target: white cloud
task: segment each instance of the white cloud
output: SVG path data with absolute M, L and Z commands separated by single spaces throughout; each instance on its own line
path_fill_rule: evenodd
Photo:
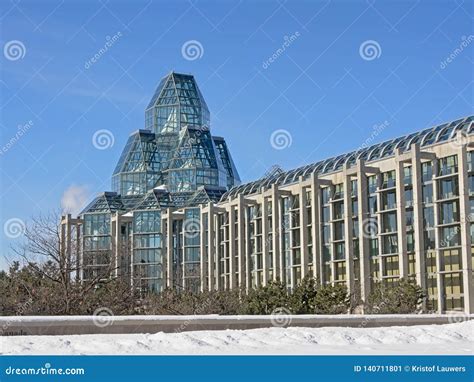
M 69 213 L 73 215 L 77 215 L 86 205 L 90 197 L 89 191 L 86 186 L 76 185 L 72 185 L 66 189 L 61 199 L 61 205 L 64 212 Z

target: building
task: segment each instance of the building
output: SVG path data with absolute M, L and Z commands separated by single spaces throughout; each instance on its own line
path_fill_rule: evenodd
M 442 312 L 456 310 L 474 313 L 473 267 L 474 201 L 474 117 L 470 116 L 288 171 L 275 169 L 258 181 L 239 185 L 239 177 L 224 139 L 212 136 L 209 127 L 209 110 L 192 76 L 172 73 L 161 81 L 146 111 L 146 128 L 131 135 L 113 175 L 113 191 L 100 195 L 82 211 L 77 219 L 64 215 L 62 222 L 63 251 L 71 256 L 73 236 L 79 241 L 78 259 L 81 279 L 96 277 L 112 264 L 115 277 L 122 277 L 142 291 L 160 291 L 167 287 L 197 290 L 224 290 L 239 287 L 249 289 L 276 280 L 284 280 L 291 289 L 306 275 L 314 276 L 322 283 L 345 283 L 352 295 L 365 299 L 377 281 L 393 286 L 401 278 L 413 279 L 427 291 L 428 298 L 425 309 Z

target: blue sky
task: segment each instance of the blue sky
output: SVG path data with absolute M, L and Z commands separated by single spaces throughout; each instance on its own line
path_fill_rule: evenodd
M 259 178 L 273 163 L 289 169 L 358 148 L 368 140 L 375 143 L 473 113 L 473 3 L 468 1 L 220 1 L 37 1 L 2 1 L 1 14 L 1 113 L 0 182 L 1 252 L 8 256 L 10 246 L 22 238 L 8 231 L 12 222 L 27 222 L 31 215 L 58 209 L 62 201 L 75 208 L 101 191 L 110 190 L 110 176 L 130 132 L 144 127 L 144 110 L 160 78 L 172 70 L 194 74 L 210 109 L 212 133 L 226 138 L 243 181 Z M 93 145 L 93 135 L 104 128 L 112 133 L 114 145 L 102 150 Z M 102 52 L 107 41 L 110 48 Z M 1 266 L 7 264 L 2 255 Z

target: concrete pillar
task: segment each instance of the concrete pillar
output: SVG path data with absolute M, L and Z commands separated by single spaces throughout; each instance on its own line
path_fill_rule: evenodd
M 371 276 L 370 269 L 370 254 L 368 233 L 363 229 L 368 223 L 369 216 L 368 203 L 367 176 L 365 172 L 365 164 L 363 160 L 357 160 L 357 186 L 358 202 L 359 242 L 360 276 L 359 274 L 362 301 L 367 301 L 371 289 L 370 276 Z
M 205 219 L 207 216 L 202 205 L 200 207 L 200 277 L 201 291 L 205 291 L 209 289 L 206 281 L 207 273 L 207 269 L 206 264 L 207 260 L 206 241 L 206 234 Z
M 438 225 L 439 225 L 438 210 L 438 181 L 436 178 L 438 174 L 438 161 L 434 159 L 433 164 L 433 171 L 435 179 L 433 179 L 433 210 L 435 229 L 435 244 L 436 266 L 437 273 L 438 299 L 438 312 L 441 313 L 445 310 L 444 295 L 444 285 L 441 272 L 441 254 L 440 247 L 441 247 L 439 230 Z
M 246 282 L 245 263 L 246 242 L 245 235 L 245 207 L 242 195 L 237 195 L 237 211 L 238 215 L 237 230 L 238 246 L 237 250 L 238 258 L 237 265 L 238 263 L 238 273 L 239 287 L 242 288 L 244 287 Z
M 397 221 L 397 242 L 398 246 L 399 268 L 400 278 L 406 278 L 408 275 L 408 260 L 407 249 L 406 226 L 406 217 L 404 175 L 404 165 L 400 158 L 401 154 L 400 149 L 397 149 L 395 154 L 396 168 L 395 172 L 396 176 L 396 189 Z
M 221 231 L 221 217 L 219 213 L 215 213 L 214 217 L 215 221 L 215 264 L 214 268 L 215 272 L 215 290 L 221 290 L 222 286 L 222 281 L 221 266 L 222 262 L 225 257 L 225 250 L 221 245 L 221 237 L 220 239 Z M 222 236 L 222 241 L 225 241 L 225 236 Z M 225 244 L 224 247 L 225 249 Z
M 464 310 L 466 314 L 474 313 L 474 299 L 472 266 L 471 239 L 470 227 L 472 218 L 470 214 L 469 192 L 468 171 L 468 165 L 467 148 L 465 144 L 458 148 L 458 163 L 459 185 L 460 220 L 461 252 L 462 276 L 464 299 Z M 463 141 L 461 136 L 458 140 L 459 142 Z
M 244 215 L 244 234 L 245 238 L 244 251 L 244 261 L 243 268 L 245 275 L 245 288 L 247 292 L 251 289 L 252 285 L 251 284 L 251 280 L 250 257 L 250 250 L 249 246 L 250 240 L 250 234 L 249 225 L 250 221 L 249 210 L 245 204 L 244 212 L 243 217 Z
M 113 262 L 113 266 L 112 270 L 115 277 L 118 277 L 119 271 L 119 260 L 121 249 L 121 234 L 120 230 L 121 222 L 121 215 L 117 212 L 112 216 L 111 220 L 111 225 L 112 257 L 111 261 Z
M 235 210 L 233 206 L 229 206 L 227 212 L 228 210 L 229 222 L 229 288 L 233 290 L 236 286 L 236 278 L 235 257 L 236 250 L 235 241 L 236 236 L 235 227 Z
M 168 288 L 174 288 L 173 261 L 173 224 L 172 209 L 167 207 L 166 218 L 167 229 L 166 232 L 166 284 Z
M 335 220 L 334 203 L 330 203 L 330 222 L 329 226 L 330 230 L 330 235 L 331 257 L 331 273 L 332 285 L 334 285 L 334 281 L 336 280 L 336 275 L 335 262 L 334 264 L 335 258 L 335 246 L 334 242 L 335 234 L 334 224 L 333 221 Z M 333 193 L 334 187 L 331 186 L 331 196 Z M 332 200 L 332 195 L 331 197 L 331 202 Z
M 306 206 L 307 200 L 306 189 L 301 186 L 299 188 L 300 220 L 299 219 L 300 231 L 300 240 L 301 262 L 301 280 L 307 275 L 308 271 L 309 254 L 308 251 L 308 223 L 307 210 Z M 303 181 L 302 176 L 300 178 L 300 185 Z
M 414 242 L 415 262 L 416 282 L 424 291 L 426 288 L 426 269 L 424 249 L 423 212 L 422 189 L 422 173 L 420 152 L 420 148 L 419 144 L 412 144 L 411 149 L 412 183 L 413 183 L 413 214 Z M 426 303 L 425 301 L 423 307 L 426 308 Z
M 279 279 L 282 280 L 281 275 L 280 259 L 281 255 L 280 246 L 281 223 L 280 218 L 280 200 L 279 196 L 278 187 L 273 183 L 271 187 L 272 207 L 272 222 L 273 234 L 272 238 L 273 242 L 272 244 L 273 250 L 273 278 L 275 281 Z
M 216 236 L 215 225 L 214 206 L 212 202 L 208 202 L 208 242 L 207 240 L 208 247 L 208 290 L 210 291 L 214 290 L 216 273 L 215 270 L 215 257 L 216 253 L 215 242 Z
M 312 219 L 312 229 L 313 263 L 313 277 L 317 278 L 321 284 L 323 280 L 323 275 L 322 268 L 323 270 L 322 259 L 322 243 L 321 236 L 320 213 L 320 192 L 318 179 L 316 174 L 313 172 L 311 175 L 311 183 L 312 205 L 311 209 Z
M 81 233 L 81 226 L 80 224 L 76 224 L 76 259 L 75 257 L 76 265 L 76 269 L 75 274 L 76 282 L 78 282 L 82 279 L 81 274 L 82 264 L 83 266 L 82 259 L 82 253 L 81 248 L 82 250 Z
M 66 279 L 69 279 L 70 275 L 71 267 L 71 254 L 72 250 L 71 227 L 71 213 L 61 217 L 60 230 L 60 244 L 59 242 L 60 250 L 60 267 L 61 271 Z
M 352 200 L 351 193 L 352 189 L 351 184 L 351 176 L 346 174 L 347 168 L 345 165 L 344 172 L 344 181 L 343 185 L 344 197 L 344 239 L 346 271 L 346 284 L 348 292 L 352 299 L 355 290 L 354 269 L 354 255 L 352 231 L 353 231 L 352 208 Z
M 262 283 L 264 286 L 268 284 L 269 252 L 269 244 L 268 237 L 269 233 L 268 220 L 268 200 L 262 194 L 262 260 L 263 268 Z

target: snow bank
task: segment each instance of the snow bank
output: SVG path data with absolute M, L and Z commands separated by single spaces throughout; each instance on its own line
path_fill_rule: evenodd
M 474 350 L 474 321 L 440 325 L 400 326 L 380 328 L 348 328 L 338 327 L 316 328 L 270 328 L 245 330 L 200 331 L 177 333 L 131 334 L 71 335 L 63 336 L 21 336 L 1 338 L 1 350 L 2 354 L 158 354 L 276 354 L 472 354 Z

